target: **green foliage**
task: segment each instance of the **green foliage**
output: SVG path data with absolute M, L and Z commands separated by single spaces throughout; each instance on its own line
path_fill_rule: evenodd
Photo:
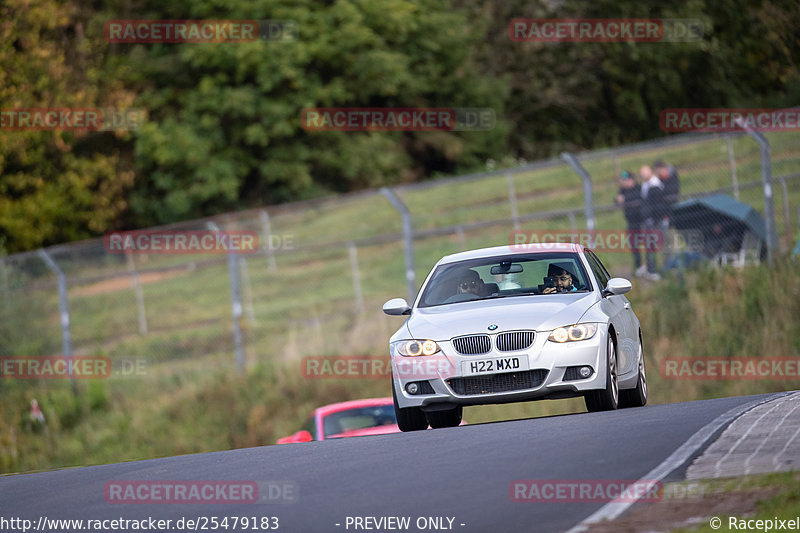
M 0 128 L 0 236 L 9 253 L 94 236 L 108 229 L 125 208 L 124 193 L 132 181 L 132 171 L 121 167 L 120 150 L 126 145 L 111 133 L 58 131 L 17 131 Z M 102 70 L 103 48 L 98 39 L 87 38 L 83 33 L 87 19 L 96 13 L 82 13 L 75 3 L 62 3 L 45 0 L 30 2 L 13 0 L 0 5 L 0 20 L 7 21 L 0 26 L 0 104 L 3 110 L 27 108 L 82 108 L 112 105 L 125 99 L 125 90 L 109 86 L 114 73 L 111 69 Z
M 505 108 L 512 124 L 509 146 L 512 152 L 529 159 L 553 155 L 561 151 L 602 147 L 663 136 L 659 126 L 659 113 L 666 108 L 755 107 L 795 106 L 800 76 L 796 59 L 800 53 L 800 43 L 790 29 L 800 23 L 800 13 L 796 2 L 778 3 L 759 1 L 668 0 L 652 4 L 636 0 L 608 1 L 576 0 L 562 3 L 522 0 L 499 1 L 459 0 L 454 2 L 488 21 L 484 45 L 479 47 L 482 70 L 507 79 L 511 91 Z M 507 25 L 512 18 L 658 18 L 695 19 L 703 22 L 705 35 L 700 42 L 672 43 L 560 43 L 510 42 Z
M 325 4 L 306 2 L 232 2 L 219 9 L 195 1 L 184 12 L 196 17 L 294 20 L 300 29 L 297 41 L 211 45 L 155 46 L 130 52 L 140 57 L 138 76 L 144 76 L 152 87 L 142 93 L 139 101 L 149 109 L 152 122 L 139 133 L 136 144 L 137 186 L 130 203 L 136 223 L 168 222 L 233 209 L 245 205 L 259 205 L 319 195 L 324 191 L 346 191 L 417 179 L 438 171 L 447 173 L 473 168 L 502 147 L 503 127 L 490 134 L 407 132 L 308 132 L 301 129 L 300 114 L 305 107 L 492 107 L 502 114 L 502 84 L 476 72 L 470 56 L 476 33 L 466 16 L 439 2 L 429 0 L 376 2 L 350 0 Z
M 235 1 L 224 3 L 192 0 L 176 5 L 148 0 L 131 4 L 117 0 L 85 5 L 75 0 L 11 0 L 0 7 L 0 54 L 0 104 L 3 108 L 137 106 L 146 109 L 150 120 L 136 133 L 0 130 L 0 241 L 9 253 L 99 235 L 111 229 L 165 223 L 249 207 L 479 170 L 488 159 L 533 159 L 571 150 L 607 146 L 661 136 L 657 119 L 662 109 L 681 107 L 778 107 L 794 104 L 800 96 L 798 67 L 800 11 L 795 2 L 678 0 L 649 4 L 636 1 L 454 0 L 342 0 L 323 2 L 284 0 Z M 509 40 L 508 23 L 514 17 L 659 18 L 699 19 L 706 27 L 702 41 L 683 43 L 522 43 Z M 487 132 L 310 132 L 301 129 L 300 112 L 311 107 L 491 107 L 498 118 L 497 128 Z M 292 19 L 300 30 L 297 41 L 203 44 L 108 44 L 102 26 L 109 19 L 186 19 Z

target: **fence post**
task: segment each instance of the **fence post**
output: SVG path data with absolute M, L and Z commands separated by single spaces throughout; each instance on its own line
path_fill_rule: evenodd
M 136 298 L 139 328 L 140 335 L 147 335 L 148 331 L 143 296 L 143 290 L 141 284 L 139 275 L 135 268 L 135 264 L 132 252 L 128 249 L 126 252 L 126 261 L 128 270 L 131 274 L 131 282 Z
M 245 311 L 249 323 L 252 327 L 256 326 L 253 303 L 251 284 L 249 275 L 249 271 L 246 259 L 243 257 L 238 259 L 244 287 Z
M 59 303 L 60 320 L 62 331 L 62 343 L 63 355 L 66 357 L 68 366 L 71 362 L 72 356 L 72 347 L 70 327 L 70 317 L 68 305 L 68 294 L 66 278 L 64 273 L 47 252 L 43 249 L 39 249 L 38 254 L 46 264 L 57 276 Z M 73 392 L 77 393 L 77 386 L 74 376 L 70 376 Z
M 735 199 L 739 201 L 739 193 L 738 182 L 735 159 L 733 144 L 733 140 L 730 136 L 726 136 L 727 143 L 728 149 L 729 161 L 731 168 L 732 175 L 733 191 Z
M 518 231 L 520 228 L 518 211 L 517 206 L 517 201 L 513 179 L 511 172 L 506 172 L 506 178 L 508 187 L 510 208 L 511 210 L 511 215 L 513 222 L 513 228 Z
M 362 313 L 364 306 L 363 295 L 359 268 L 357 254 L 357 249 L 354 243 L 352 241 L 348 243 L 348 249 L 352 275 L 355 297 L 355 307 L 357 313 Z
M 272 240 L 271 239 L 272 234 L 270 217 L 266 210 L 261 210 L 260 215 L 262 226 L 262 232 L 264 236 L 267 256 L 268 260 L 269 270 L 273 272 L 276 271 L 276 262 L 274 252 L 271 245 Z
M 2 278 L 3 303 L 7 305 L 8 300 L 9 296 L 9 284 L 7 267 L 3 258 L 0 258 L 0 278 Z
M 233 323 L 233 331 L 237 372 L 241 376 L 244 371 L 244 362 L 243 341 L 241 327 L 241 319 L 243 312 L 240 293 L 240 287 L 238 266 L 235 253 L 230 249 L 227 255 L 230 284 L 230 292 L 232 305 Z M 206 222 L 206 226 L 209 230 L 217 232 L 221 231 L 215 222 Z
M 462 226 L 458 226 L 456 230 L 456 234 L 460 247 L 461 251 L 467 250 L 466 249 L 467 245 L 466 240 L 466 236 Z
M 594 230 L 596 225 L 595 221 L 593 197 L 592 183 L 590 175 L 573 154 L 567 152 L 563 152 L 560 157 L 567 162 L 572 168 L 582 178 L 584 187 L 584 199 L 585 207 L 584 207 L 588 230 Z
M 412 218 L 410 212 L 407 207 L 397 195 L 390 188 L 382 187 L 380 191 L 392 204 L 400 213 L 402 217 L 404 253 L 405 261 L 405 274 L 407 286 L 407 296 L 409 305 L 413 305 L 416 294 L 416 282 L 414 266 L 413 243 L 413 235 Z
M 758 142 L 760 147 L 762 166 L 762 178 L 764 198 L 764 213 L 766 230 L 768 263 L 772 264 L 773 256 L 777 246 L 777 234 L 775 229 L 774 202 L 772 187 L 771 158 L 769 143 L 762 133 L 754 130 L 741 119 L 737 119 L 736 124 L 743 129 Z
M 793 240 L 793 236 L 791 231 L 790 212 L 787 187 L 785 177 L 784 177 L 780 179 L 781 187 L 782 185 L 783 201 L 783 208 L 784 212 L 783 214 L 786 238 L 785 239 L 788 244 L 787 248 L 791 249 Z

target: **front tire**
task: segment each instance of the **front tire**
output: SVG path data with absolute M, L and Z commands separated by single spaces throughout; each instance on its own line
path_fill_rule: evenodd
M 392 379 L 392 392 L 393 396 L 395 413 L 399 429 L 403 432 L 425 430 L 428 426 L 428 422 L 425 414 L 419 407 L 399 408 L 393 377 Z
M 633 389 L 620 391 L 620 398 L 619 407 L 623 408 L 632 407 L 641 407 L 647 404 L 647 382 L 644 359 L 642 341 L 640 335 L 639 362 L 637 386 Z
M 616 345 L 613 338 L 613 334 L 610 330 L 608 334 L 606 360 L 606 387 L 601 390 L 594 390 L 587 392 L 584 398 L 587 410 L 593 412 L 613 410 L 617 409 L 619 401 L 619 394 L 617 370 Z
M 432 428 L 437 429 L 439 428 L 454 427 L 458 426 L 462 420 L 463 407 L 460 405 L 455 408 L 443 411 L 433 411 L 426 413 L 428 422 Z

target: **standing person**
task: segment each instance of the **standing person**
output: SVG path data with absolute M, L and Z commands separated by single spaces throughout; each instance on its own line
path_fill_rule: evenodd
M 666 203 L 671 207 L 673 204 L 677 203 L 680 197 L 680 179 L 678 175 L 677 170 L 673 165 L 668 165 L 664 162 L 660 160 L 654 163 L 653 168 L 654 171 L 664 185 L 664 195 Z
M 643 223 L 642 228 L 650 233 L 660 229 L 661 222 L 667 214 L 668 208 L 664 196 L 664 185 L 660 179 L 654 174 L 649 166 L 643 166 L 640 171 L 642 178 L 642 217 Z M 655 251 L 647 247 L 646 252 L 647 273 L 646 277 L 654 281 L 660 280 L 660 276 L 657 272 L 655 256 Z
M 633 247 L 631 251 L 633 255 L 635 276 L 640 277 L 646 275 L 646 267 L 642 262 L 641 254 L 637 242 L 636 234 L 641 228 L 642 221 L 641 214 L 642 201 L 641 188 L 640 184 L 636 181 L 635 176 L 632 172 L 622 170 L 616 202 L 622 208 L 627 224 L 627 232 Z
M 655 173 L 664 185 L 664 200 L 667 207 L 665 216 L 661 221 L 659 226 L 663 233 L 664 239 L 664 263 L 665 267 L 670 263 L 674 251 L 675 241 L 675 233 L 671 223 L 671 208 L 680 199 L 680 183 L 678 174 L 676 168 L 672 165 L 667 165 L 663 160 L 659 160 L 654 163 L 653 168 Z

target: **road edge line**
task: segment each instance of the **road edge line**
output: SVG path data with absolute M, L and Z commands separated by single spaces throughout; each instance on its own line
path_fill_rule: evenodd
M 753 401 L 733 408 L 720 415 L 697 431 L 668 457 L 635 483 L 651 483 L 660 481 L 691 458 L 716 432 L 736 419 L 757 406 L 786 397 L 799 391 L 785 391 L 766 398 Z M 621 502 L 609 502 L 570 529 L 565 533 L 583 533 L 592 525 L 606 520 L 610 521 L 615 519 L 645 495 Z

